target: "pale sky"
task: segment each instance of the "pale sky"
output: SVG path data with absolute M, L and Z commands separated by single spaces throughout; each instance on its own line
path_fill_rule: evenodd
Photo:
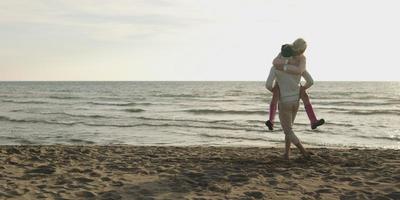
M 392 0 L 219 0 L 48 0 L 0 0 L 0 80 L 123 80 L 127 81 L 146 80 L 235 80 L 262 81 L 266 79 L 272 60 L 278 53 L 282 44 L 292 42 L 300 36 L 308 42 L 308 48 L 305 54 L 307 58 L 307 69 L 317 81 L 340 80 L 361 81 L 400 81 L 398 58 L 397 54 L 400 50 L 400 22 L 399 1 Z

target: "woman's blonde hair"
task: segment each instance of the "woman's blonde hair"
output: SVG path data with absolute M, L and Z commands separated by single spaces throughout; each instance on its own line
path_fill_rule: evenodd
M 295 40 L 292 45 L 293 51 L 297 53 L 297 54 L 301 54 L 302 53 L 306 50 L 307 46 L 307 45 L 306 41 L 302 38 L 299 38 Z

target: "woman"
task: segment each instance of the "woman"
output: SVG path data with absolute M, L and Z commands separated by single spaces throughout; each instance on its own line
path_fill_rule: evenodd
M 309 88 L 313 84 L 313 80 L 311 76 L 305 71 L 305 57 L 301 54 L 303 54 L 306 48 L 305 42 L 301 49 L 293 48 L 297 53 L 296 60 L 295 58 L 296 63 L 292 63 L 299 67 L 293 66 L 297 69 L 288 69 L 292 66 L 286 63 L 282 69 L 276 66 L 280 60 L 274 59 L 274 65 L 271 69 L 266 83 L 266 88 L 273 93 L 274 84 L 275 80 L 279 86 L 280 92 L 280 98 L 278 106 L 279 110 L 279 117 L 283 130 L 285 134 L 285 149 L 284 158 L 289 160 L 290 148 L 292 142 L 300 151 L 307 159 L 309 155 L 293 131 L 293 125 L 299 106 L 300 92 L 305 90 Z M 305 86 L 300 86 L 301 76 L 306 80 Z M 286 73 L 290 70 L 297 70 L 301 72 L 300 74 L 294 73 Z

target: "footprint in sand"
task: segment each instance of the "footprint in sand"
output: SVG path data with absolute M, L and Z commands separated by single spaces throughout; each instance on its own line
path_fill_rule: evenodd
M 252 197 L 256 199 L 260 199 L 264 198 L 264 194 L 258 191 L 247 191 L 249 192 L 244 192 L 245 195 L 249 197 Z
M 78 192 L 77 192 L 74 194 L 78 197 L 85 198 L 85 199 L 89 198 L 93 198 L 96 197 L 96 194 L 92 192 L 88 191 L 80 191 Z
M 122 197 L 117 191 L 111 190 L 112 191 L 107 191 L 99 193 L 99 194 L 101 197 L 101 199 L 114 200 L 118 200 L 122 199 Z
M 27 172 L 25 173 L 32 174 L 53 174 L 56 170 L 54 166 L 48 165 L 42 165 L 40 166 L 39 166 L 33 169 L 25 171 Z
M 95 181 L 94 180 L 89 178 L 83 177 L 77 177 L 79 178 L 74 178 L 77 182 L 82 183 L 86 183 L 84 184 L 91 182 Z
M 354 187 L 358 187 L 363 185 L 363 182 L 359 181 L 354 181 L 349 184 L 349 185 Z

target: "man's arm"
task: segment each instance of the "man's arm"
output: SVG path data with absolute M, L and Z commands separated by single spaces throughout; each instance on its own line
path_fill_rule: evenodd
M 266 83 L 266 87 L 268 90 L 272 92 L 273 87 L 276 76 L 275 73 L 275 67 L 271 67 L 270 72 L 267 79 Z

